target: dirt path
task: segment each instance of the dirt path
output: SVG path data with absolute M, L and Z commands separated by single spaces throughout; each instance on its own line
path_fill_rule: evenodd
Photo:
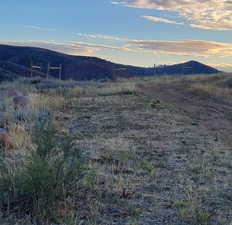
M 201 93 L 194 92 L 189 90 L 189 84 L 185 83 L 184 84 L 168 85 L 163 85 L 157 86 L 149 85 L 143 88 L 143 92 L 149 96 L 154 98 L 159 99 L 165 104 L 171 105 L 182 114 L 187 116 L 197 123 L 199 123 L 212 135 L 217 139 L 221 138 L 220 139 L 224 142 L 228 144 L 228 147 L 232 146 L 232 135 L 231 137 L 232 129 L 232 104 L 228 102 L 221 101 L 212 97 L 206 96 Z

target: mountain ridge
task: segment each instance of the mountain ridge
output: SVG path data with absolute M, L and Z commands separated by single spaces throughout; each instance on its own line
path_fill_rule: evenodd
M 221 72 L 214 68 L 192 60 L 187 62 L 173 65 L 167 65 L 155 67 L 143 67 L 114 63 L 97 57 L 83 56 L 76 56 L 54 51 L 47 49 L 35 47 L 3 45 L 0 45 L 0 68 L 5 69 L 2 65 L 7 63 L 7 71 L 13 71 L 11 72 L 20 76 L 30 76 L 30 70 L 31 64 L 40 65 L 42 69 L 38 72 L 34 71 L 35 75 L 44 76 L 47 72 L 47 67 L 48 63 L 52 66 L 57 66 L 62 64 L 62 79 L 84 80 L 99 79 L 113 79 L 116 77 L 148 76 L 159 75 L 190 74 L 211 74 Z M 57 71 L 51 71 L 50 75 L 58 79 L 58 75 Z M 18 67 L 18 73 L 16 67 Z

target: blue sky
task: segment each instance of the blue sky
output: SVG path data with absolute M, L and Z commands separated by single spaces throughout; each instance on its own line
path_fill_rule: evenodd
M 232 1 L 224 0 L 123 0 L 42 0 L 38 1 L 24 0 L 7 0 L 1 5 L 0 18 L 1 34 L 0 43 L 5 44 L 42 47 L 70 54 L 96 56 L 115 62 L 141 66 L 153 66 L 153 64 L 170 64 L 177 63 L 189 60 L 197 60 L 227 71 L 232 71 Z

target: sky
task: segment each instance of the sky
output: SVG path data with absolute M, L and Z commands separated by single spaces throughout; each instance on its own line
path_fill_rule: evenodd
M 173 64 L 191 60 L 196 60 L 215 67 L 221 70 L 232 72 L 232 0 L 118 0 L 41 0 L 37 1 L 27 0 L 8 0 L 2 3 L 0 9 L 0 44 L 41 47 L 69 54 L 76 55 L 96 56 L 113 62 L 131 65 L 150 67 L 154 65 L 169 64 Z

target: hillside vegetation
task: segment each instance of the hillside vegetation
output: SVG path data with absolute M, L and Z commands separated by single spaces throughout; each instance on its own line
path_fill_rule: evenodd
M 0 127 L 10 134 L 13 145 L 12 149 L 1 147 L 0 152 L 0 224 L 5 225 L 150 225 L 230 225 L 232 221 L 231 207 L 232 203 L 232 193 L 231 189 L 232 175 L 231 171 L 232 165 L 231 137 L 232 127 L 232 84 L 231 75 L 197 76 L 149 77 L 117 80 L 113 82 L 98 82 L 92 81 L 80 82 L 34 79 L 19 79 L 13 82 L 4 82 L 0 84 Z M 13 90 L 31 98 L 31 104 L 25 107 L 15 107 L 10 94 Z

